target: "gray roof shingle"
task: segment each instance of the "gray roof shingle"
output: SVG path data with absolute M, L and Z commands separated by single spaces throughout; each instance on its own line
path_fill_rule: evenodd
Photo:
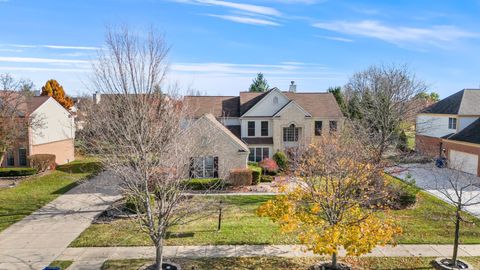
M 480 115 L 480 89 L 464 89 L 430 106 L 421 112 L 423 113 L 440 114 L 473 115 Z
M 478 144 L 480 144 L 480 118 L 459 132 L 455 134 L 449 138 L 447 139 L 452 140 L 466 142 Z

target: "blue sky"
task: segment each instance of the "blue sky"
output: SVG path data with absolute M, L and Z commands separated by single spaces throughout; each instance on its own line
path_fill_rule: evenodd
M 163 32 L 172 48 L 169 58 L 171 65 L 168 82 L 176 82 L 184 89 L 189 88 L 213 95 L 233 95 L 246 90 L 257 72 L 263 72 L 271 85 L 287 90 L 290 80 L 296 80 L 298 91 L 323 91 L 330 86 L 344 85 L 352 73 L 373 64 L 405 63 L 435 91 L 444 97 L 463 88 L 480 88 L 480 0 L 345 1 L 341 0 L 267 0 L 259 1 L 237 0 L 226 1 L 214 0 L 56 0 L 0 0 L 0 73 L 8 72 L 19 78 L 31 78 L 38 88 L 48 79 L 55 78 L 73 95 L 87 92 L 90 63 L 95 60 L 96 50 L 102 47 L 106 25 L 127 24 L 134 29 L 147 29 L 151 24 Z

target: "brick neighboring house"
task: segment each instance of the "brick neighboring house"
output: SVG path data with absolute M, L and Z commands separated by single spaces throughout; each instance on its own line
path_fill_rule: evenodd
M 202 162 L 207 166 L 200 167 L 199 171 L 204 171 L 200 175 L 202 176 L 213 168 L 221 178 L 225 177 L 232 168 L 247 168 L 247 161 L 259 161 L 265 158 L 270 158 L 278 151 L 284 151 L 290 148 L 308 144 L 316 137 L 335 131 L 340 128 L 344 121 L 344 117 L 332 93 L 299 93 L 295 91 L 296 86 L 292 84 L 288 93 L 275 88 L 263 93 L 247 92 L 240 92 L 239 96 L 185 96 L 185 102 L 192 111 L 192 117 L 199 120 L 213 122 L 224 127 L 221 132 L 234 147 L 226 148 L 222 146 L 224 142 L 205 147 L 212 149 L 207 155 L 197 154 L 193 157 L 198 164 Z M 225 152 L 241 154 L 233 160 L 226 161 Z M 204 132 L 219 133 L 218 129 Z
M 451 167 L 473 174 L 480 175 L 480 89 L 464 89 L 428 107 L 417 116 L 416 150 L 420 153 L 432 156 L 443 156 L 448 159 Z
M 29 127 L 24 136 L 18 139 L 15 145 L 10 149 L 7 152 L 3 162 L 0 167 L 18 167 L 27 166 L 27 156 L 37 154 L 55 154 L 57 164 L 64 164 L 74 160 L 74 139 L 75 129 L 72 115 L 53 98 L 46 96 L 27 97 L 18 109 L 22 112 L 19 114 L 28 117 L 36 118 L 41 124 L 34 128 Z

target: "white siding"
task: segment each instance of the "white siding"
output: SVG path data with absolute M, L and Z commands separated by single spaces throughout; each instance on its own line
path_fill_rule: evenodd
M 270 93 L 261 100 L 247 112 L 244 116 L 271 116 L 273 115 L 285 105 L 289 100 L 280 92 L 275 90 Z M 276 96 L 278 100 L 278 104 L 274 104 L 274 100 Z
M 240 121 L 239 118 L 221 118 L 220 121 L 223 125 L 228 126 L 235 126 L 240 125 Z
M 272 120 L 267 118 L 263 119 L 242 119 L 241 124 L 241 137 L 249 137 L 248 134 L 248 122 L 253 121 L 255 122 L 255 136 L 249 136 L 252 137 L 272 137 L 272 131 L 273 133 L 272 124 Z M 261 136 L 261 122 L 264 121 L 268 121 L 268 136 Z
M 476 120 L 479 118 L 477 117 L 460 117 L 458 121 L 458 131 L 460 131 L 462 130 L 471 124 Z
M 50 98 L 36 110 L 31 116 L 42 122 L 40 126 L 32 131 L 32 136 L 31 140 L 32 145 L 36 145 L 71 139 L 73 139 L 75 131 L 74 124 L 74 120 L 70 113 L 66 110 L 52 98 Z
M 449 121 L 449 117 L 453 116 L 442 116 L 418 115 L 417 118 L 416 128 L 417 134 L 422 135 L 433 137 L 441 137 L 452 133 L 456 133 L 456 129 L 449 129 L 448 127 Z

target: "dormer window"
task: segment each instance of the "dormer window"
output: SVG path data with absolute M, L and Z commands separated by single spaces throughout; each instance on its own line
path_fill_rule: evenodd
M 277 96 L 276 95 L 273 99 L 273 104 L 276 105 L 277 105 L 279 101 Z

